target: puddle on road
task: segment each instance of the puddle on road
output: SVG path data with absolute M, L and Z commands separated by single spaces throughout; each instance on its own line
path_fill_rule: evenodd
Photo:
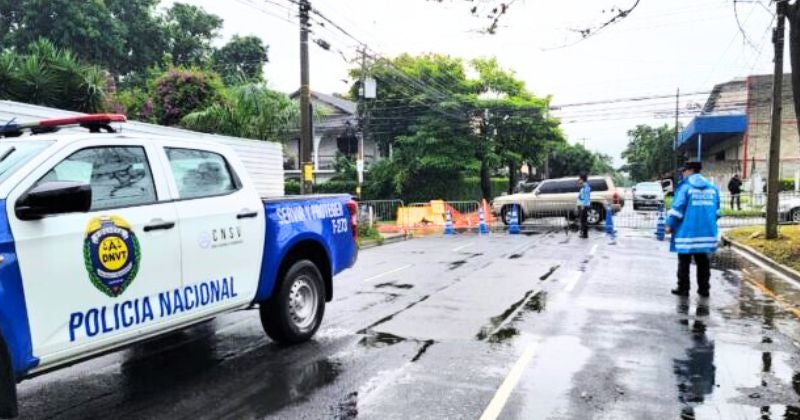
M 711 260 L 714 270 L 724 270 L 723 280 L 736 286 L 735 301 L 718 309 L 722 317 L 728 321 L 720 332 L 714 325 L 707 304 L 697 304 L 692 317 L 689 301 L 679 301 L 676 310 L 689 340 L 683 356 L 673 360 L 673 369 L 676 381 L 679 401 L 683 407 L 679 415 L 683 419 L 706 418 L 800 419 L 800 373 L 792 344 L 778 329 L 783 324 L 793 326 L 787 331 L 796 341 L 797 320 L 773 300 L 766 297 L 749 283 L 756 282 L 782 296 L 797 297 L 797 291 L 781 279 L 756 267 L 730 250 L 722 250 Z M 759 338 L 749 344 L 747 338 L 755 334 Z
M 310 396 L 318 389 L 333 383 L 342 372 L 342 364 L 328 359 L 322 359 L 299 367 L 289 366 L 276 366 L 270 369 L 271 375 L 265 378 L 264 383 L 254 385 L 255 388 L 259 388 L 261 392 L 250 392 L 250 395 L 241 403 L 249 413 L 274 413 L 296 401 Z
M 555 265 L 550 268 L 548 272 L 543 275 L 539 278 L 542 282 L 543 281 L 547 280 L 559 267 L 560 269 L 560 265 Z
M 389 288 L 406 289 L 410 289 L 414 287 L 413 285 L 409 284 L 400 284 L 392 282 L 389 282 L 385 283 L 381 283 L 374 286 L 374 287 L 379 289 L 382 288 Z
M 516 418 L 543 419 L 549 418 L 555 414 L 562 408 L 575 405 L 569 401 L 571 396 L 570 389 L 577 389 L 573 381 L 574 376 L 584 368 L 592 356 L 592 351 L 581 343 L 579 337 L 569 336 L 556 336 L 546 340 L 538 347 L 536 359 L 543 362 L 532 364 L 526 371 L 528 376 L 523 378 L 520 384 L 524 402 Z
M 193 328 L 172 333 L 134 346 L 129 349 L 127 359 L 122 363 L 121 368 L 125 384 L 124 389 L 129 397 L 136 398 L 154 394 L 158 392 L 151 384 L 157 384 L 161 387 L 169 388 L 183 383 L 212 367 L 217 365 L 225 359 L 225 354 L 220 354 L 213 339 L 214 330 L 211 324 L 203 324 Z
M 358 392 L 355 391 L 348 394 L 333 408 L 333 412 L 331 418 L 338 420 L 350 420 L 358 418 Z
M 485 340 L 491 343 L 501 343 L 505 342 L 519 334 L 519 332 L 512 324 L 522 319 L 526 313 L 533 312 L 539 313 L 543 311 L 546 305 L 547 293 L 543 291 L 535 292 L 532 290 L 527 292 L 523 298 L 510 306 L 501 314 L 491 318 L 489 324 L 485 325 L 475 337 L 479 340 Z
M 430 295 L 424 295 L 419 299 L 411 303 L 402 309 L 375 322 L 371 324 L 365 328 L 356 332 L 359 334 L 367 334 L 372 328 L 390 321 L 403 312 L 425 301 L 430 298 Z
M 465 260 L 457 260 L 459 261 L 450 262 L 449 265 L 449 270 L 452 271 L 457 269 L 467 263 L 467 261 Z
M 366 347 L 373 348 L 382 348 L 387 347 L 404 341 L 407 339 L 392 334 L 386 333 L 378 332 L 366 336 L 359 341 L 359 345 Z

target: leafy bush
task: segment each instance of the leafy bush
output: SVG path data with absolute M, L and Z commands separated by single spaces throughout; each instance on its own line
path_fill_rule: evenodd
M 402 195 L 397 194 L 388 186 L 386 181 L 376 176 L 372 180 L 363 184 L 363 200 L 393 199 L 400 198 L 407 202 L 425 202 L 436 199 L 443 199 L 449 201 L 479 201 L 481 196 L 479 178 L 466 178 L 457 183 L 450 183 L 428 182 L 428 186 L 417 191 Z M 333 180 L 314 185 L 314 193 L 327 194 L 355 194 L 357 183 L 353 181 L 342 181 Z M 492 185 L 493 195 L 498 196 L 507 190 L 508 180 L 504 178 L 492 178 Z M 298 180 L 286 180 L 285 185 L 285 195 L 300 195 L 301 186 Z M 375 172 L 370 171 L 370 178 L 380 173 L 380 169 Z M 376 165 L 372 168 L 380 168 Z
M 794 179 L 792 178 L 785 178 L 778 181 L 780 182 L 780 186 L 779 191 L 785 192 L 786 191 L 794 191 Z
M 299 195 L 301 192 L 301 184 L 299 181 L 295 180 L 286 180 L 284 185 L 285 195 Z
M 220 78 L 216 73 L 203 71 L 195 69 L 171 68 L 155 80 L 151 95 L 154 100 L 154 111 L 155 117 L 159 124 L 171 126 L 179 123 L 185 116 L 194 111 L 205 109 L 223 100 L 222 94 L 224 87 Z
M 264 83 L 238 85 L 227 89 L 227 102 L 216 102 L 207 107 L 189 114 L 181 121 L 181 125 L 186 128 L 199 131 L 252 139 L 272 141 L 280 141 L 299 125 L 300 113 L 299 104 L 284 94 L 270 89 Z
M 156 122 L 154 111 L 154 102 L 150 96 L 144 90 L 137 88 L 133 88 L 118 92 L 114 97 L 112 104 L 113 112 L 125 114 L 128 118 L 146 122 Z

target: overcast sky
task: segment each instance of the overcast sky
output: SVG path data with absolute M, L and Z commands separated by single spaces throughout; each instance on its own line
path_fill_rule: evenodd
M 708 91 L 716 84 L 752 74 L 770 73 L 772 69 L 772 48 L 769 29 L 774 21 L 769 2 L 737 2 L 738 14 L 748 41 L 742 35 L 735 17 L 733 0 L 642 0 L 639 6 L 628 18 L 581 42 L 575 30 L 598 25 L 610 16 L 612 7 L 627 8 L 636 0 L 515 0 L 494 36 L 480 33 L 489 23 L 485 15 L 502 1 L 428 0 L 312 0 L 312 5 L 356 38 L 384 56 L 394 56 L 404 52 L 415 54 L 434 52 L 465 58 L 496 57 L 503 66 L 514 71 L 537 96 L 551 95 L 554 105 L 646 95 L 674 94 L 677 87 L 684 92 Z M 269 46 L 269 60 L 264 72 L 271 86 L 285 92 L 296 90 L 299 84 L 299 36 L 295 8 L 289 0 L 185 0 L 225 19 L 223 39 L 235 34 L 260 36 Z M 563 127 L 571 142 L 582 142 L 590 149 L 610 154 L 620 163 L 619 155 L 627 143 L 626 131 L 638 124 L 673 124 L 674 120 L 649 118 L 642 108 L 667 111 L 675 107 L 674 98 L 644 103 L 629 103 L 564 109 Z M 346 92 L 347 70 L 354 65 L 344 60 L 355 58 L 357 43 L 329 25 L 313 27 L 312 38 L 322 38 L 333 46 L 331 52 L 311 45 L 311 89 L 324 93 Z M 704 96 L 683 97 L 681 109 L 704 101 Z M 478 4 L 480 17 L 471 16 L 469 9 Z

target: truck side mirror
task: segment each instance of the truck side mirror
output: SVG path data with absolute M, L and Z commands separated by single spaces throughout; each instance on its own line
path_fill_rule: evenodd
M 36 186 L 23 195 L 17 202 L 15 208 L 15 215 L 22 220 L 36 220 L 48 215 L 78 212 L 87 212 L 91 209 L 92 197 L 91 185 L 83 183 L 70 181 L 50 181 Z

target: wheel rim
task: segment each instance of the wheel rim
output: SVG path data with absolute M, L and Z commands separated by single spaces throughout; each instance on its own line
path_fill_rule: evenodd
M 791 214 L 792 216 L 792 221 L 795 223 L 800 223 L 800 209 L 793 209 Z
M 512 211 L 509 207 L 504 213 L 504 220 L 506 225 L 510 225 L 511 223 L 511 213 Z
M 592 224 L 594 224 L 599 223 L 600 219 L 600 215 L 598 210 L 594 208 L 590 208 L 587 212 L 587 223 Z
M 311 280 L 307 276 L 303 276 L 296 279 L 292 285 L 289 295 L 289 314 L 290 318 L 297 328 L 302 331 L 311 328 L 315 321 L 317 311 L 318 293 Z

